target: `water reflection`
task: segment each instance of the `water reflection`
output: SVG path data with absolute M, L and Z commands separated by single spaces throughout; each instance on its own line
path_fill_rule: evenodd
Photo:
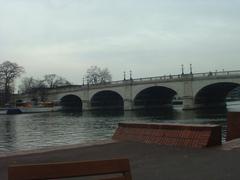
M 0 148 L 2 143 L 6 144 L 6 146 L 2 148 L 7 149 L 11 149 L 12 146 L 13 148 L 15 141 L 16 143 L 16 132 L 14 126 L 15 128 L 15 123 L 16 122 L 9 120 L 13 118 L 10 117 L 6 117 L 6 119 L 0 121 Z
M 182 111 L 180 107 L 176 106 L 176 107 L 168 109 L 145 111 L 106 111 L 84 112 L 61 112 L 53 113 L 31 114 L 24 114 L 7 116 L 7 115 L 0 116 L 0 152 L 35 149 L 51 146 L 56 146 L 70 144 L 75 144 L 84 143 L 95 140 L 103 140 L 110 139 L 119 122 L 159 122 L 186 123 L 190 123 L 194 124 L 199 123 L 204 124 L 208 123 L 215 124 L 222 124 L 224 133 L 226 129 L 226 117 L 227 109 L 214 109 L 208 110 L 186 111 Z

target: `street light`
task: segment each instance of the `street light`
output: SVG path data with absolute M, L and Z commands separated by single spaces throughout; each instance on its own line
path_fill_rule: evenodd
M 190 74 L 192 74 L 192 64 L 190 64 Z
M 181 67 L 182 71 L 182 76 L 184 73 L 184 65 L 182 63 Z

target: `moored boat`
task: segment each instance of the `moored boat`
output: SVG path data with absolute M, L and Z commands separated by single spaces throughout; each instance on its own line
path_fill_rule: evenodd
M 1 108 L 0 111 L 0 115 L 4 115 L 15 114 L 21 114 L 22 113 L 20 109 L 18 108 Z
M 5 109 L 0 109 L 0 115 L 6 115 L 7 114 L 7 110 Z
M 17 104 L 17 108 L 22 112 L 20 113 L 36 113 L 49 112 L 53 112 L 61 110 L 62 108 L 61 106 L 57 105 L 52 102 L 42 102 L 38 103 L 26 102 L 22 102 Z
M 60 111 L 62 109 L 61 106 L 45 107 L 40 107 L 34 106 L 36 107 L 19 107 L 19 110 L 23 113 L 38 113 L 49 112 L 53 112 Z

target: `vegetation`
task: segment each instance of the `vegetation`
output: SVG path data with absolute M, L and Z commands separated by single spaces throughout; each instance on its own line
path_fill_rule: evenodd
M 20 94 L 21 93 L 26 93 L 32 96 L 32 99 L 38 99 L 39 96 L 41 101 L 46 101 L 46 99 L 47 89 L 52 88 L 60 87 L 62 86 L 71 85 L 71 83 L 64 78 L 59 76 L 55 74 L 46 74 L 43 79 L 35 79 L 32 77 L 25 77 L 22 81 L 19 87 Z
M 14 91 L 14 82 L 16 79 L 16 78 L 20 77 L 23 72 L 24 72 L 24 68 L 16 63 L 10 62 L 11 61 L 6 61 L 1 64 L 0 65 L 0 92 L 1 94 L 0 105 L 4 105 L 5 104 L 10 103 L 11 97 Z
M 47 74 L 41 79 L 36 79 L 33 77 L 27 77 L 23 78 L 21 83 L 19 86 L 19 92 L 22 93 L 29 94 L 34 99 L 45 101 L 46 99 L 47 90 L 50 88 L 55 88 L 63 86 L 72 85 L 69 81 L 62 77 L 55 74 Z M 14 93 L 15 87 L 14 81 L 24 73 L 24 68 L 16 63 L 8 61 L 4 61 L 0 66 L 0 106 L 7 104 L 10 104 L 11 98 Z M 111 82 L 112 76 L 107 68 L 102 69 L 96 66 L 91 66 L 87 71 L 86 75 L 86 79 L 88 84 L 98 84 Z
M 87 70 L 86 79 L 88 84 L 97 84 L 111 82 L 112 78 L 112 76 L 107 68 L 102 69 L 96 66 L 92 66 Z
M 39 89 L 46 88 L 54 88 L 69 85 L 71 85 L 71 83 L 64 78 L 59 76 L 55 74 L 47 74 L 49 75 L 45 75 L 43 79 L 35 79 L 32 77 L 27 77 L 23 78 L 23 79 L 19 87 L 20 92 L 23 93 L 30 93 Z
M 64 78 L 59 76 L 55 74 L 47 74 L 49 75 L 45 75 L 44 78 L 43 82 L 44 82 L 47 88 L 54 88 L 62 86 L 71 85 L 71 83 Z

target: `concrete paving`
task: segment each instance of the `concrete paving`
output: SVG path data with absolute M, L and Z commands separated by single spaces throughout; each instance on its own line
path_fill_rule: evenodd
M 70 161 L 78 161 L 107 159 L 118 158 L 129 158 L 131 167 L 132 175 L 134 180 L 193 180 L 240 180 L 240 174 L 239 166 L 240 162 L 240 150 L 239 146 L 232 146 L 233 148 L 229 145 L 223 146 L 226 148 L 219 147 L 215 148 L 195 149 L 191 149 L 172 147 L 168 147 L 159 145 L 128 142 L 112 142 L 108 143 L 85 147 L 79 146 L 73 146 L 55 149 L 46 150 L 8 155 L 3 155 L 0 158 L 0 180 L 7 180 L 7 167 L 11 164 L 36 163 L 44 163 Z

